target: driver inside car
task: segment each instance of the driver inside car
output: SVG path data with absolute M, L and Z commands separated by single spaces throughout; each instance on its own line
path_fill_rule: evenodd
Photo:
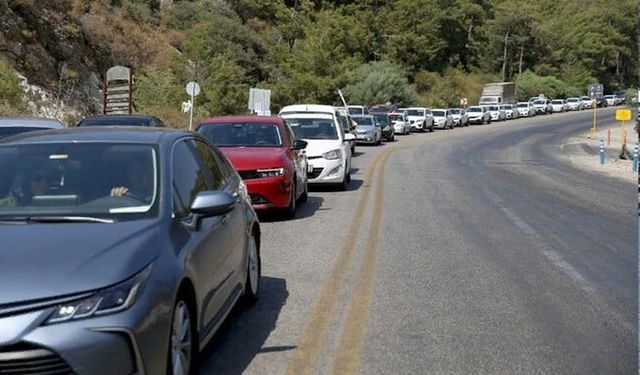
M 153 192 L 153 177 L 150 165 L 141 160 L 137 160 L 127 164 L 125 176 L 125 185 L 112 187 L 110 193 L 111 197 L 131 196 L 133 198 L 147 202 L 152 198 Z
M 34 170 L 26 172 L 23 178 L 19 178 L 18 181 L 5 197 L 0 200 L 0 208 L 11 208 L 28 205 L 30 204 L 33 196 L 46 194 L 51 178 L 51 172 L 45 168 L 35 168 Z

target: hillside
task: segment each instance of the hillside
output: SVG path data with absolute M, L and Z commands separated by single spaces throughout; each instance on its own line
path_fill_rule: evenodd
M 285 104 L 304 101 L 338 103 L 336 89 L 343 89 L 349 101 L 367 104 L 384 101 L 437 106 L 454 105 L 460 97 L 477 98 L 482 83 L 495 80 L 515 80 L 522 98 L 542 92 L 550 96 L 581 95 L 589 83 L 602 82 L 607 92 L 637 86 L 637 0 L 607 2 L 592 0 L 540 1 L 512 0 L 333 0 L 220 0 L 166 1 L 162 7 L 159 0 L 0 0 L 0 61 L 0 114 L 34 112 L 34 105 L 62 107 L 59 117 L 100 112 L 100 86 L 107 67 L 118 64 L 132 67 L 136 76 L 136 111 L 157 114 L 177 126 L 185 125 L 179 104 L 186 99 L 184 83 L 197 79 L 203 90 L 197 101 L 198 116 L 245 112 L 249 86 L 272 88 L 274 110 Z M 30 93 L 28 107 L 24 98 L 16 94 L 13 69 L 47 92 L 47 98 Z

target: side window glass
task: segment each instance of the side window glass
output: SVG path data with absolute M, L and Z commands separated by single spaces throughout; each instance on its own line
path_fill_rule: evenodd
M 221 165 L 211 149 L 206 143 L 197 140 L 193 143 L 202 162 L 202 174 L 207 176 L 208 184 L 208 190 L 219 190 L 226 185 L 227 179 L 221 168 Z
M 191 214 L 190 207 L 197 194 L 203 191 L 207 190 L 207 182 L 205 177 L 202 172 L 198 158 L 186 141 L 178 141 L 173 150 L 172 169 L 172 178 L 173 194 L 174 214 L 176 218 L 186 218 Z

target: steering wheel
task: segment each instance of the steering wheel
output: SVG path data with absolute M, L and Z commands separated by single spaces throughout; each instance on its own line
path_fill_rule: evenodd
M 140 202 L 146 202 L 146 200 L 139 196 L 135 194 L 130 192 L 131 191 L 128 191 L 122 196 L 127 197 L 136 200 Z

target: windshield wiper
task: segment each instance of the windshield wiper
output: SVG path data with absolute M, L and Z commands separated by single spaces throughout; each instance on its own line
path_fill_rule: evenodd
M 103 223 L 114 223 L 114 220 L 110 219 L 105 219 L 93 217 L 77 216 L 32 216 L 30 217 L 22 217 L 0 218 L 0 222 L 2 221 L 17 222 L 27 222 L 50 223 L 64 223 L 68 222 Z

